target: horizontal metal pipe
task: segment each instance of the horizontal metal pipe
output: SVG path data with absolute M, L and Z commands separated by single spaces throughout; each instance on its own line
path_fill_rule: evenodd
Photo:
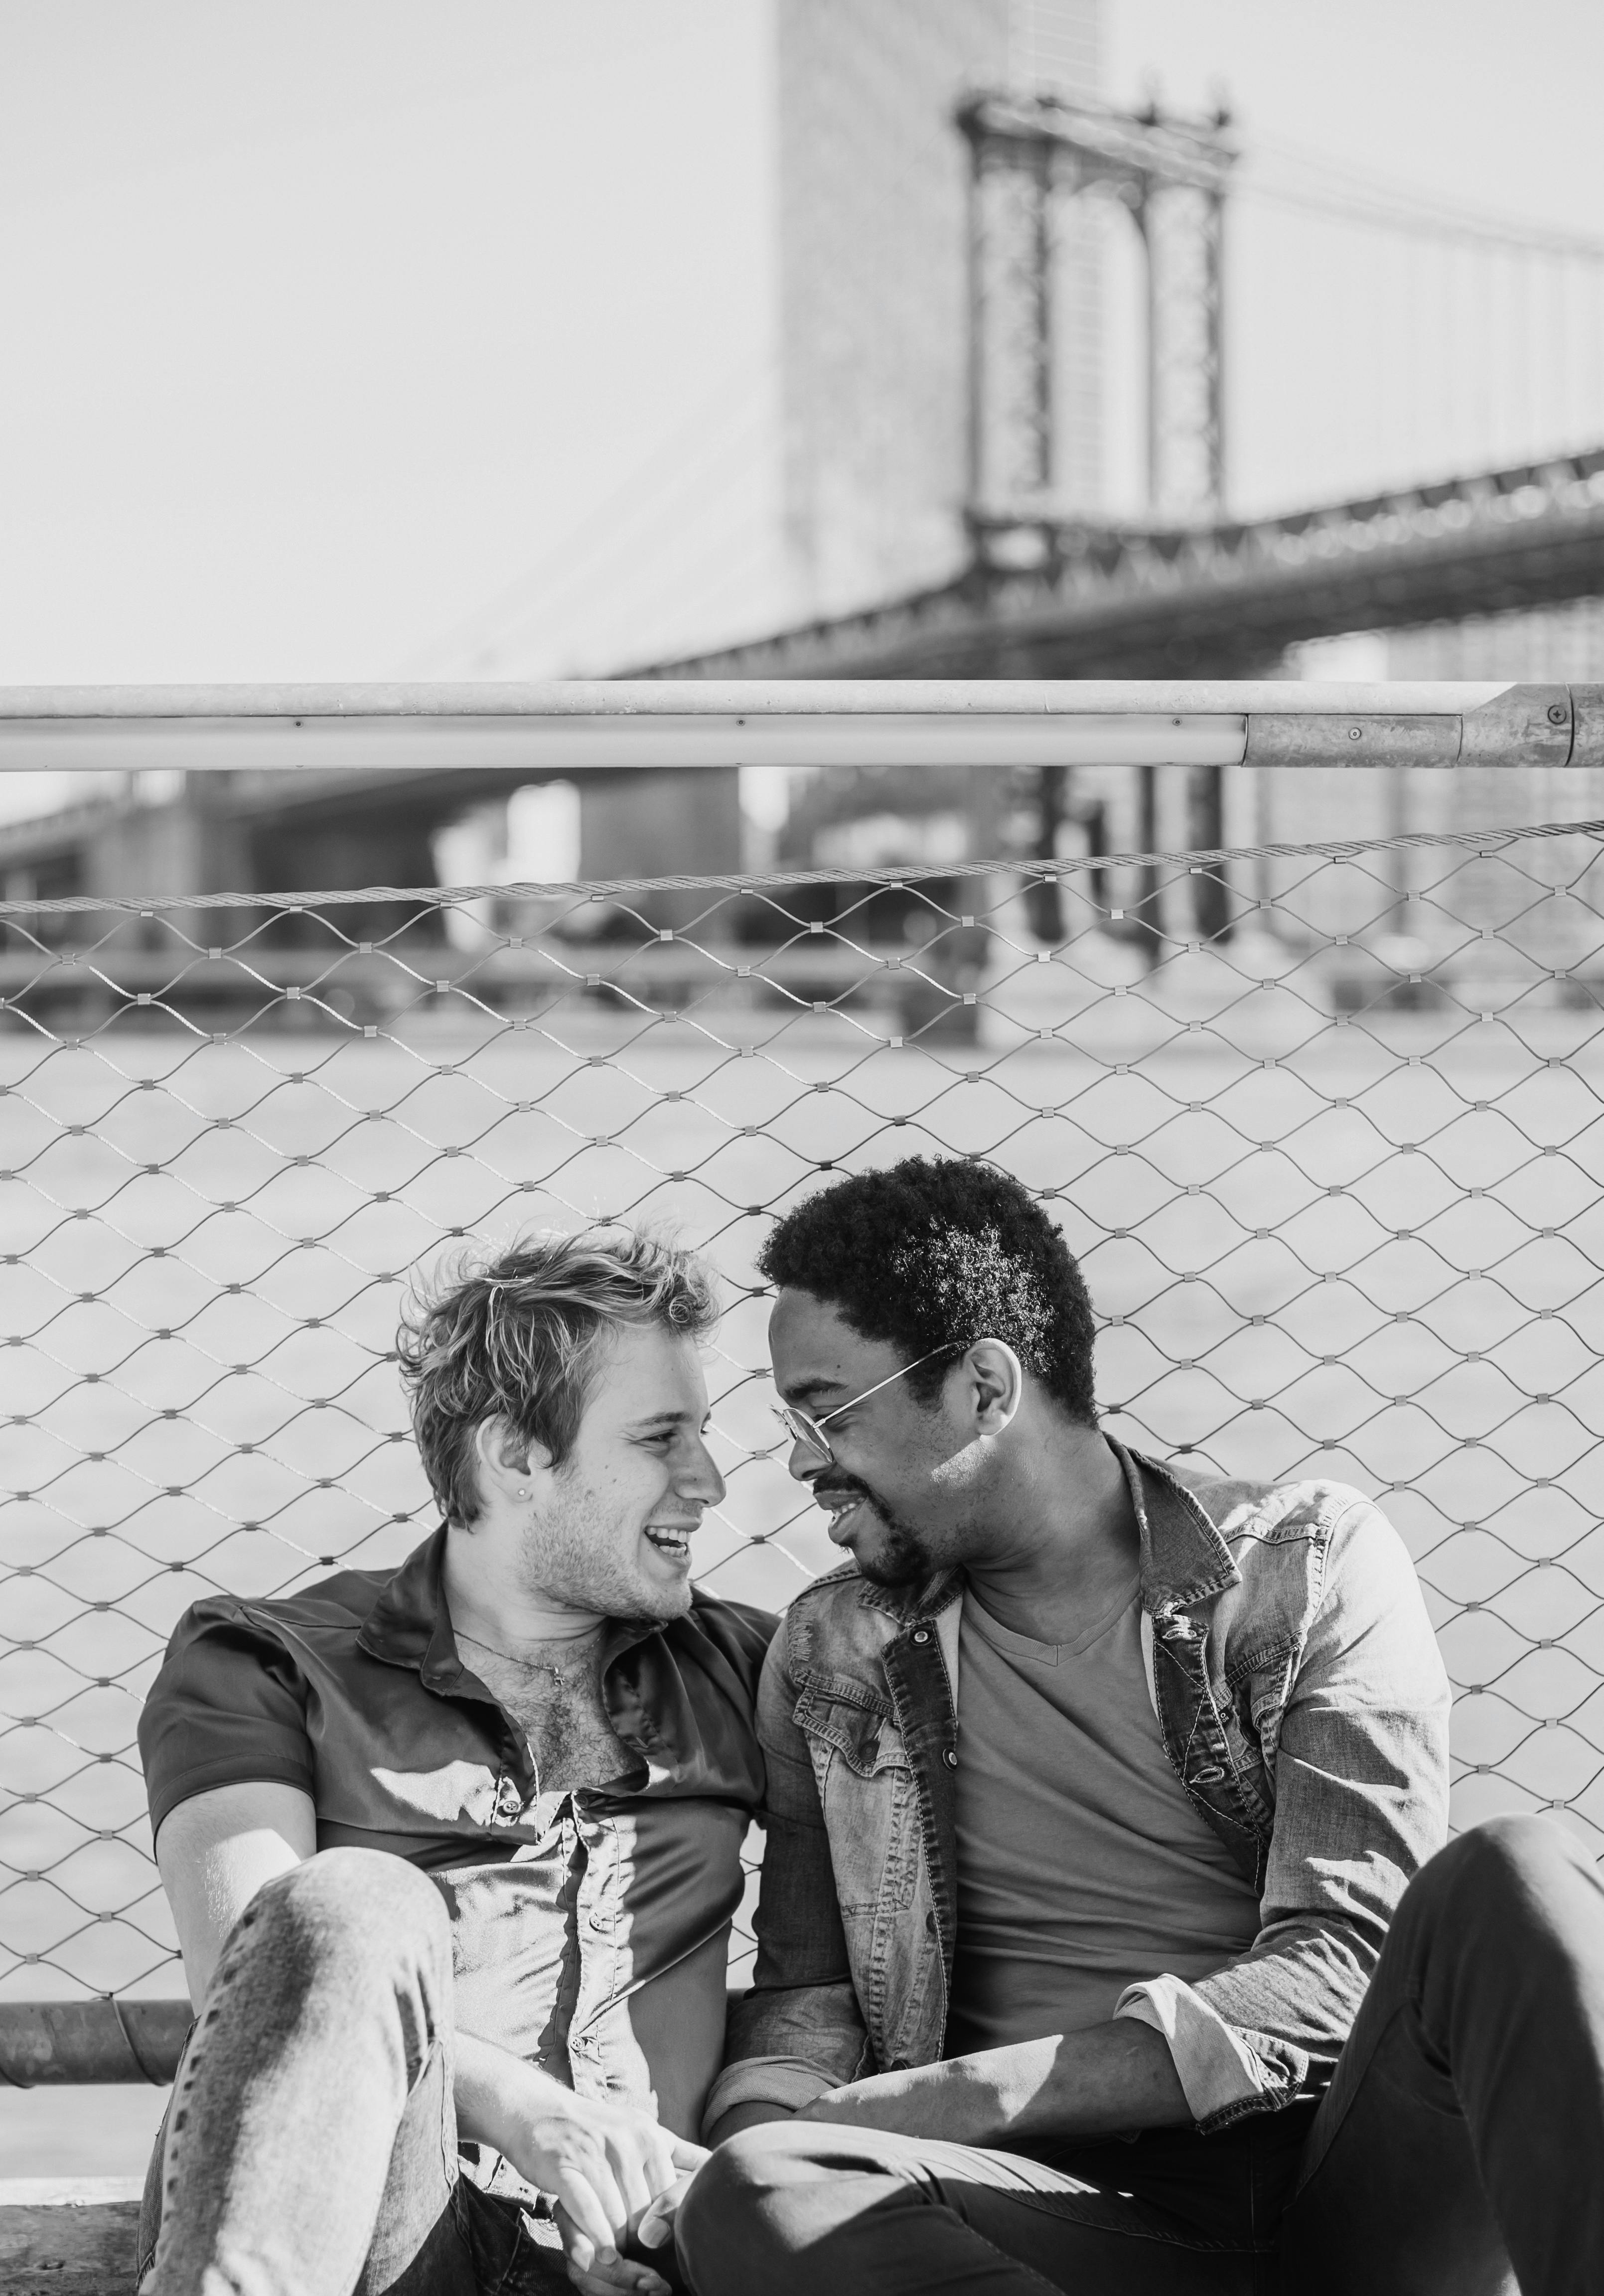
M 0 771 L 419 769 L 495 767 L 536 775 L 601 769 L 752 766 L 945 764 L 1417 765 L 1569 763 L 1578 718 L 1590 729 L 1600 716 L 1600 689 L 1493 684 L 1328 685 L 1287 682 L 756 681 L 731 683 L 610 681 L 495 685 L 14 688 L 0 691 Z
M 188 771 L 499 770 L 536 776 L 618 769 L 687 769 L 757 766 L 1037 766 L 1059 762 L 1240 764 L 1247 743 L 1244 718 L 1002 715 L 752 716 L 545 717 L 501 716 L 291 719 L 239 718 L 53 720 L 0 724 L 0 766 L 26 771 L 184 770 Z
M 189 2001 L 96 1998 L 85 2001 L 0 2004 L 0 2083 L 20 2087 L 143 2082 L 163 2086 L 173 2079 L 193 2014 Z
M 1511 690 L 1510 681 L 1418 681 L 1389 685 L 1274 681 L 963 680 L 618 680 L 474 683 L 0 687 L 0 719 L 342 719 L 429 718 L 837 718 L 960 714 L 973 717 L 1217 714 L 1271 709 L 1301 715 L 1374 711 L 1382 694 L 1390 710 L 1460 713 Z

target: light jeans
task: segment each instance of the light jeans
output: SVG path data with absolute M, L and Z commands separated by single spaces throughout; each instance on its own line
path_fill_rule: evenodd
M 427 1877 L 405 1860 L 385 1853 L 343 1848 L 323 1852 L 262 1889 L 231 1933 L 183 2060 L 144 2195 L 135 2284 L 147 2296 L 521 2296 L 569 2287 L 557 2251 L 536 2243 L 517 2202 L 484 2193 L 459 2173 L 453 2083 L 452 1945 L 445 1901 Z

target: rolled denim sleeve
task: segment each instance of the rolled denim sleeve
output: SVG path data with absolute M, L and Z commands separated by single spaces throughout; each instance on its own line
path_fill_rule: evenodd
M 783 1622 L 768 1652 L 758 1692 L 757 1726 L 767 1769 L 766 1838 L 755 1926 L 757 1948 L 752 1989 L 731 2008 L 724 2067 L 709 2094 L 703 2127 L 708 2131 L 733 2106 L 760 2102 L 793 2112 L 822 2092 L 872 2070 L 866 2029 L 853 1985 L 822 1811 L 806 1739 L 793 1719 L 796 1694 L 786 1660 L 786 1628 Z
M 1260 1931 L 1249 1952 L 1189 1988 L 1238 2036 L 1266 2077 L 1264 2087 L 1222 2102 L 1199 2121 L 1206 2129 L 1325 2087 L 1373 1972 L 1398 1900 L 1415 1873 L 1447 1839 L 1449 1685 L 1413 1567 L 1399 1537 L 1378 1509 L 1355 1495 L 1331 1533 L 1321 1589 L 1273 1744 L 1264 1748 L 1275 1784 L 1275 1815 L 1262 1898 Z
M 1189 2109 L 1197 2123 L 1216 2125 L 1231 2107 L 1276 2088 L 1264 2065 L 1237 2032 L 1189 1984 L 1169 1973 L 1126 1988 L 1116 2004 L 1114 2015 L 1142 2021 L 1165 2036 Z

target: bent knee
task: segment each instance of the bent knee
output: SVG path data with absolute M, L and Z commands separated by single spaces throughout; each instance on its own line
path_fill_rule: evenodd
M 397 1949 L 427 1960 L 451 1955 L 449 1923 L 442 1895 L 427 1876 L 405 1859 L 387 1852 L 343 1848 L 323 1851 L 264 1885 L 240 1920 L 239 1930 L 253 1927 L 286 1934 L 315 1948 L 321 1959 L 347 1951 L 365 1968 L 376 1969 Z
M 700 2169 L 678 2212 L 676 2235 L 681 2262 L 697 2296 L 750 2296 L 755 2288 L 770 2296 L 817 2296 L 819 2279 L 818 2240 L 827 2226 L 840 2230 L 841 2210 L 833 2201 L 818 2207 L 824 2186 L 839 2186 L 843 2176 L 883 2167 L 886 2147 L 896 2148 L 903 2140 L 831 2124 L 787 2120 L 758 2124 L 725 2139 Z
M 797 2141 L 811 2132 L 783 2122 L 754 2126 L 724 2140 L 700 2168 L 676 2215 L 676 2239 L 680 2254 L 698 2296 L 708 2296 L 727 2284 L 720 2266 L 738 2260 L 742 2276 L 751 2262 L 750 2243 L 760 2239 L 763 2202 L 784 2176 L 783 2162 L 801 2149 Z
M 748 2211 L 762 2188 L 749 2171 L 746 2139 L 758 2132 L 748 2130 L 724 2140 L 699 2169 L 679 2208 L 675 2220 L 676 2237 L 683 2252 L 688 2243 L 700 2249 L 704 2234 L 716 2235 L 719 2227 Z
M 1467 1830 L 1436 1854 L 1411 1883 L 1406 1898 L 1433 1914 L 1469 1898 L 1479 1908 L 1521 1906 L 1543 1898 L 1559 1881 L 1592 1869 L 1582 1849 L 1554 1819 L 1530 1813 L 1492 1818 Z
M 1509 1882 L 1521 1882 L 1586 1862 L 1582 1852 L 1567 1831 L 1552 1818 L 1534 1814 L 1516 1814 L 1491 1818 L 1466 1830 L 1437 1853 L 1422 1871 L 1421 1878 L 1433 1877 L 1448 1888 L 1469 1882 L 1479 1889 Z

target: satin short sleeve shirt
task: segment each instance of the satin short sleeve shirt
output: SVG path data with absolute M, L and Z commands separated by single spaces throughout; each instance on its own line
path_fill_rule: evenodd
M 459 1658 L 441 1588 L 444 1528 L 393 1574 L 344 1571 L 290 1597 L 257 1601 L 218 1595 L 194 1605 L 179 1624 L 142 1715 L 139 1735 L 154 1829 L 181 1800 L 230 1783 L 281 1782 L 300 1787 L 315 1803 L 319 1849 L 352 1845 L 398 1854 L 429 1873 L 444 1895 L 453 1925 L 457 2024 L 532 2060 L 580 2092 L 654 2107 L 667 2126 L 692 2136 L 723 2047 L 727 1935 L 743 1887 L 741 1847 L 763 1796 L 763 1761 L 752 1723 L 757 1676 L 774 1623 L 765 1613 L 697 1594 L 689 1615 L 663 1626 L 612 1621 L 602 1647 L 603 1702 L 629 1760 L 618 1780 L 540 1803 L 528 1744 L 511 1718 Z

